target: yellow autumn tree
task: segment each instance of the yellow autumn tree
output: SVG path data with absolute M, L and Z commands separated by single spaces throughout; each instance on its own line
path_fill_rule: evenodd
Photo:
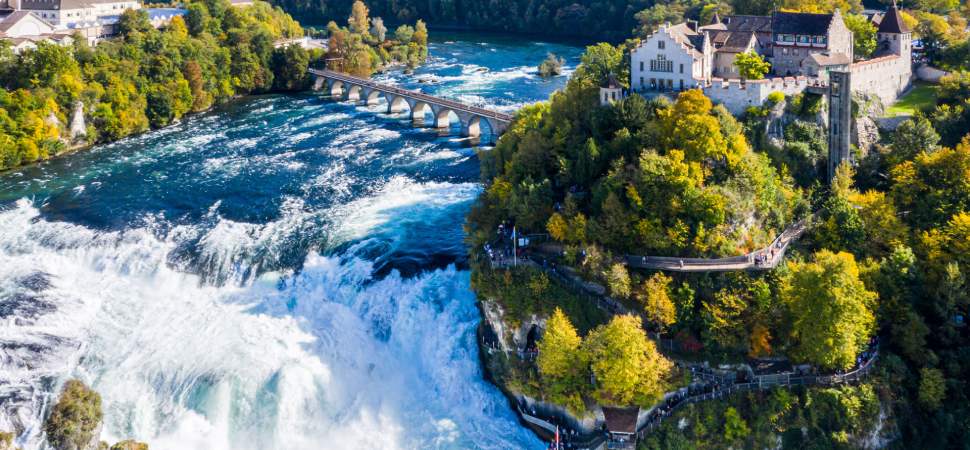
M 646 317 L 652 323 L 656 325 L 659 329 L 664 330 L 676 321 L 676 308 L 670 297 L 670 284 L 673 280 L 662 273 L 657 272 L 646 281 L 642 283 L 636 293 L 636 298 L 643 306 Z
M 576 412 L 583 411 L 582 392 L 585 382 L 585 364 L 584 356 L 580 350 L 581 340 L 575 328 L 560 308 L 556 308 L 551 317 L 547 320 L 545 330 L 542 338 L 538 343 L 538 349 L 539 353 L 536 361 L 540 376 L 543 382 L 542 387 L 544 392 L 549 400 L 555 403 L 564 405 Z
M 658 352 L 653 341 L 649 340 L 641 326 L 641 318 L 630 315 L 620 315 L 614 317 L 610 322 L 591 331 L 582 344 L 588 358 L 595 382 L 593 396 L 601 405 L 627 406 L 633 404 L 645 406 L 653 404 L 664 392 L 664 381 L 673 365 Z

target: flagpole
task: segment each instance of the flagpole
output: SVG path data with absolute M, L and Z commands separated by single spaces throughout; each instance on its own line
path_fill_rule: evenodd
M 512 236 L 513 240 L 513 259 L 514 263 L 513 266 L 517 268 L 517 243 L 516 228 L 517 227 L 513 226 L 513 232 Z

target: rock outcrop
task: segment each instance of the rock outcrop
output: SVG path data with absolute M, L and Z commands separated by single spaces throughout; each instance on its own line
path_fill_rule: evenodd
M 65 385 L 58 401 L 54 406 L 44 425 L 47 440 L 53 450 L 98 450 L 101 444 L 99 438 L 101 432 L 103 415 L 100 395 L 78 380 L 69 380 Z
M 16 447 L 14 442 L 15 436 L 13 433 L 5 432 L 0 432 L 0 450 L 21 450 Z
M 70 126 L 70 135 L 72 139 L 79 139 L 87 136 L 87 131 L 84 117 L 83 106 L 83 102 L 77 101 L 74 109 Z

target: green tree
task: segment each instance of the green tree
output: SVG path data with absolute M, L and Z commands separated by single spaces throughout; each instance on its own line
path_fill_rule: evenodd
M 584 357 L 580 349 L 581 340 L 575 328 L 558 306 L 547 321 L 543 336 L 538 345 L 537 366 L 543 381 L 543 389 L 548 395 L 552 402 L 565 405 L 575 412 L 580 412 L 584 409 L 581 395 L 585 384 L 586 364 Z
M 65 384 L 59 399 L 52 409 L 44 425 L 48 443 L 56 450 L 90 449 L 93 442 L 96 446 L 98 436 L 94 433 L 99 429 L 103 417 L 100 395 L 86 386 L 80 380 L 69 380 Z
M 149 450 L 149 446 L 147 444 L 139 442 L 132 440 L 125 440 L 117 443 L 111 446 L 109 450 Z
M 920 404 L 928 411 L 937 411 L 945 397 L 946 387 L 945 379 L 941 371 L 934 368 L 925 367 L 920 370 L 920 378 L 918 396 Z
M 641 326 L 640 318 L 632 315 L 620 315 L 614 317 L 608 324 L 602 325 L 592 330 L 582 344 L 589 359 L 595 382 L 594 396 L 600 404 L 625 406 L 635 404 L 646 406 L 657 400 L 664 391 L 664 380 L 671 368 L 671 363 L 657 352 L 655 345 L 646 335 Z
M 843 19 L 846 26 L 853 34 L 853 51 L 856 58 L 862 59 L 867 58 L 875 51 L 877 43 L 876 40 L 876 27 L 866 16 L 859 14 L 844 14 Z
M 209 11 L 203 2 L 192 2 L 187 5 L 186 19 L 186 23 L 189 33 L 193 36 L 198 36 L 206 30 L 208 22 L 210 21 Z
M 743 419 L 734 407 L 729 407 L 725 410 L 724 417 L 724 437 L 729 442 L 737 442 L 747 437 L 750 432 L 747 422 Z
M 408 25 L 400 25 L 395 31 L 395 40 L 401 43 L 406 43 L 411 41 L 414 34 L 414 28 Z
M 595 45 L 587 47 L 585 52 L 582 56 L 580 65 L 573 75 L 573 79 L 582 82 L 597 86 L 605 80 L 609 74 L 613 74 L 621 84 L 628 85 L 628 70 L 624 70 L 624 54 L 622 49 L 606 43 L 600 43 Z
M 918 116 L 913 119 L 907 120 L 900 124 L 892 134 L 892 150 L 887 156 L 887 161 L 891 167 L 905 161 L 913 160 L 920 152 L 932 152 L 937 150 L 940 137 L 933 128 L 929 120 L 922 116 Z
M 149 19 L 147 12 L 143 10 L 126 9 L 120 16 L 116 25 L 117 33 L 126 37 L 136 32 L 141 33 L 145 33 L 150 32 L 153 28 Z
M 738 72 L 742 79 L 758 80 L 763 79 L 766 74 L 770 71 L 771 66 L 761 55 L 753 51 L 741 53 L 736 55 L 733 65 L 738 69 Z
M 666 329 L 675 322 L 677 313 L 676 308 L 671 298 L 670 284 L 672 279 L 660 272 L 657 272 L 646 281 L 642 283 L 636 294 L 637 300 L 643 305 L 646 316 L 649 321 L 662 330 Z
M 865 347 L 876 325 L 873 310 L 878 295 L 868 290 L 859 277 L 859 270 L 852 254 L 843 252 L 837 253 L 823 250 L 814 254 L 814 262 L 789 262 L 790 272 L 784 281 L 782 294 L 792 319 L 792 356 L 800 360 L 812 363 L 826 369 L 848 369 L 854 365 L 857 356 Z
M 291 91 L 300 90 L 306 87 L 309 81 L 307 74 L 309 66 L 310 58 L 309 54 L 301 45 L 293 44 L 282 48 L 275 49 L 272 56 L 271 67 L 274 73 L 274 87 L 279 90 L 289 90 Z
M 412 36 L 412 41 L 418 45 L 419 47 L 426 48 L 428 41 L 428 31 L 425 22 L 419 19 L 415 25 L 414 32 Z
M 614 263 L 604 275 L 611 294 L 618 297 L 623 298 L 629 297 L 631 293 L 631 283 L 628 271 L 622 263 Z
M 891 169 L 891 175 L 893 182 L 891 193 L 899 210 L 909 212 L 906 218 L 911 225 L 920 229 L 929 229 L 943 224 L 958 212 L 970 210 L 970 183 L 966 182 L 966 174 L 970 172 L 970 137 L 953 148 L 943 148 L 931 153 L 920 153 L 913 160 L 904 162 Z

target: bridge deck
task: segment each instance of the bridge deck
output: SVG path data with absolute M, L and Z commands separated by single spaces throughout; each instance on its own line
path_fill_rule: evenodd
M 498 112 L 452 100 L 434 96 L 416 91 L 404 89 L 380 83 L 367 79 L 324 69 L 309 69 L 310 74 L 336 80 L 349 84 L 363 86 L 382 92 L 409 98 L 455 110 L 485 117 L 502 122 L 511 122 L 513 115 Z

